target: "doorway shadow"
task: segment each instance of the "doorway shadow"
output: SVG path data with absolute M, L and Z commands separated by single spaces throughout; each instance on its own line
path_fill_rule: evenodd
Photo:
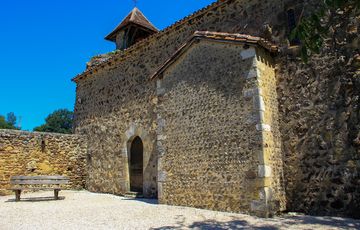
M 136 136 L 131 142 L 130 145 L 129 166 L 130 187 L 130 191 L 134 192 L 143 193 L 143 170 L 144 172 L 143 165 L 143 143 L 140 137 Z
M 123 200 L 130 200 L 137 201 L 149 204 L 158 205 L 159 203 L 157 199 L 153 199 L 141 198 L 127 198 L 125 196 Z

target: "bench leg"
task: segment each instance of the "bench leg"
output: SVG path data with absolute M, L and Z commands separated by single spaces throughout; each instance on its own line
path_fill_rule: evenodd
M 54 197 L 56 201 L 57 199 L 58 201 L 59 197 L 58 195 L 60 190 L 56 189 L 54 191 Z
M 21 191 L 22 190 L 15 190 L 15 199 L 16 201 L 20 201 Z

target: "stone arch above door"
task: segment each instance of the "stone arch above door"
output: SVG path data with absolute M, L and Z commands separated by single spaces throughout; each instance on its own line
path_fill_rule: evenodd
M 132 123 L 122 136 L 122 153 L 124 161 L 123 163 L 124 165 L 125 185 L 125 191 L 128 192 L 130 191 L 130 183 L 129 164 L 129 160 L 131 144 L 134 139 L 138 137 L 142 140 L 143 146 L 143 168 L 144 172 L 143 173 L 144 177 L 143 186 L 144 195 L 147 196 L 148 186 L 149 183 L 147 178 L 150 177 L 145 173 L 147 173 L 146 169 L 149 162 L 152 151 L 153 145 L 150 136 L 146 130 L 138 125 L 134 123 Z

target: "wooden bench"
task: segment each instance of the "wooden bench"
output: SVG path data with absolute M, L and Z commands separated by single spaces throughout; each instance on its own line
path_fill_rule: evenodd
M 61 176 L 15 176 L 11 177 L 10 182 L 13 186 L 10 190 L 15 191 L 16 201 L 20 201 L 21 192 L 24 190 L 54 190 L 54 197 L 57 201 L 59 198 L 58 194 L 61 189 L 60 185 L 69 184 L 69 180 L 67 177 Z

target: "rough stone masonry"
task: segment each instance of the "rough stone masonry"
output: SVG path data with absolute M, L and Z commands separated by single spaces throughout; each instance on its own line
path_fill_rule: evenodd
M 0 194 L 6 194 L 10 192 L 6 190 L 10 187 L 10 177 L 21 175 L 61 175 L 69 177 L 70 181 L 66 188 L 75 189 L 83 189 L 85 184 L 86 159 L 87 145 L 86 138 L 76 135 L 57 134 L 51 133 L 30 132 L 10 130 L 0 130 Z
M 358 62 L 356 51 L 359 47 L 359 40 L 352 31 L 359 28 L 359 17 L 352 17 L 349 24 L 353 30 L 343 30 L 343 39 L 353 42 L 336 49 L 328 49 L 305 65 L 296 56 L 296 47 L 291 46 L 288 38 L 292 25 L 303 15 L 308 15 L 316 9 L 317 1 L 278 0 L 274 1 L 246 0 L 220 0 L 159 32 L 155 28 L 138 9 L 134 9 L 118 27 L 108 36 L 121 50 L 94 58 L 87 66 L 87 70 L 73 79 L 77 83 L 75 114 L 75 133 L 87 136 L 89 140 L 89 149 L 87 188 L 92 191 L 122 194 L 130 192 L 134 173 L 131 159 L 136 159 L 134 140 L 138 136 L 142 139 L 143 194 L 147 197 L 156 197 L 163 203 L 198 207 L 210 209 L 252 213 L 261 216 L 267 216 L 284 210 L 305 212 L 312 214 L 327 214 L 358 217 L 360 208 L 359 163 L 359 82 L 356 77 Z M 276 44 L 280 53 L 266 48 L 266 41 Z M 338 55 L 349 59 L 348 65 L 341 64 Z M 254 35 L 259 40 L 248 39 Z

